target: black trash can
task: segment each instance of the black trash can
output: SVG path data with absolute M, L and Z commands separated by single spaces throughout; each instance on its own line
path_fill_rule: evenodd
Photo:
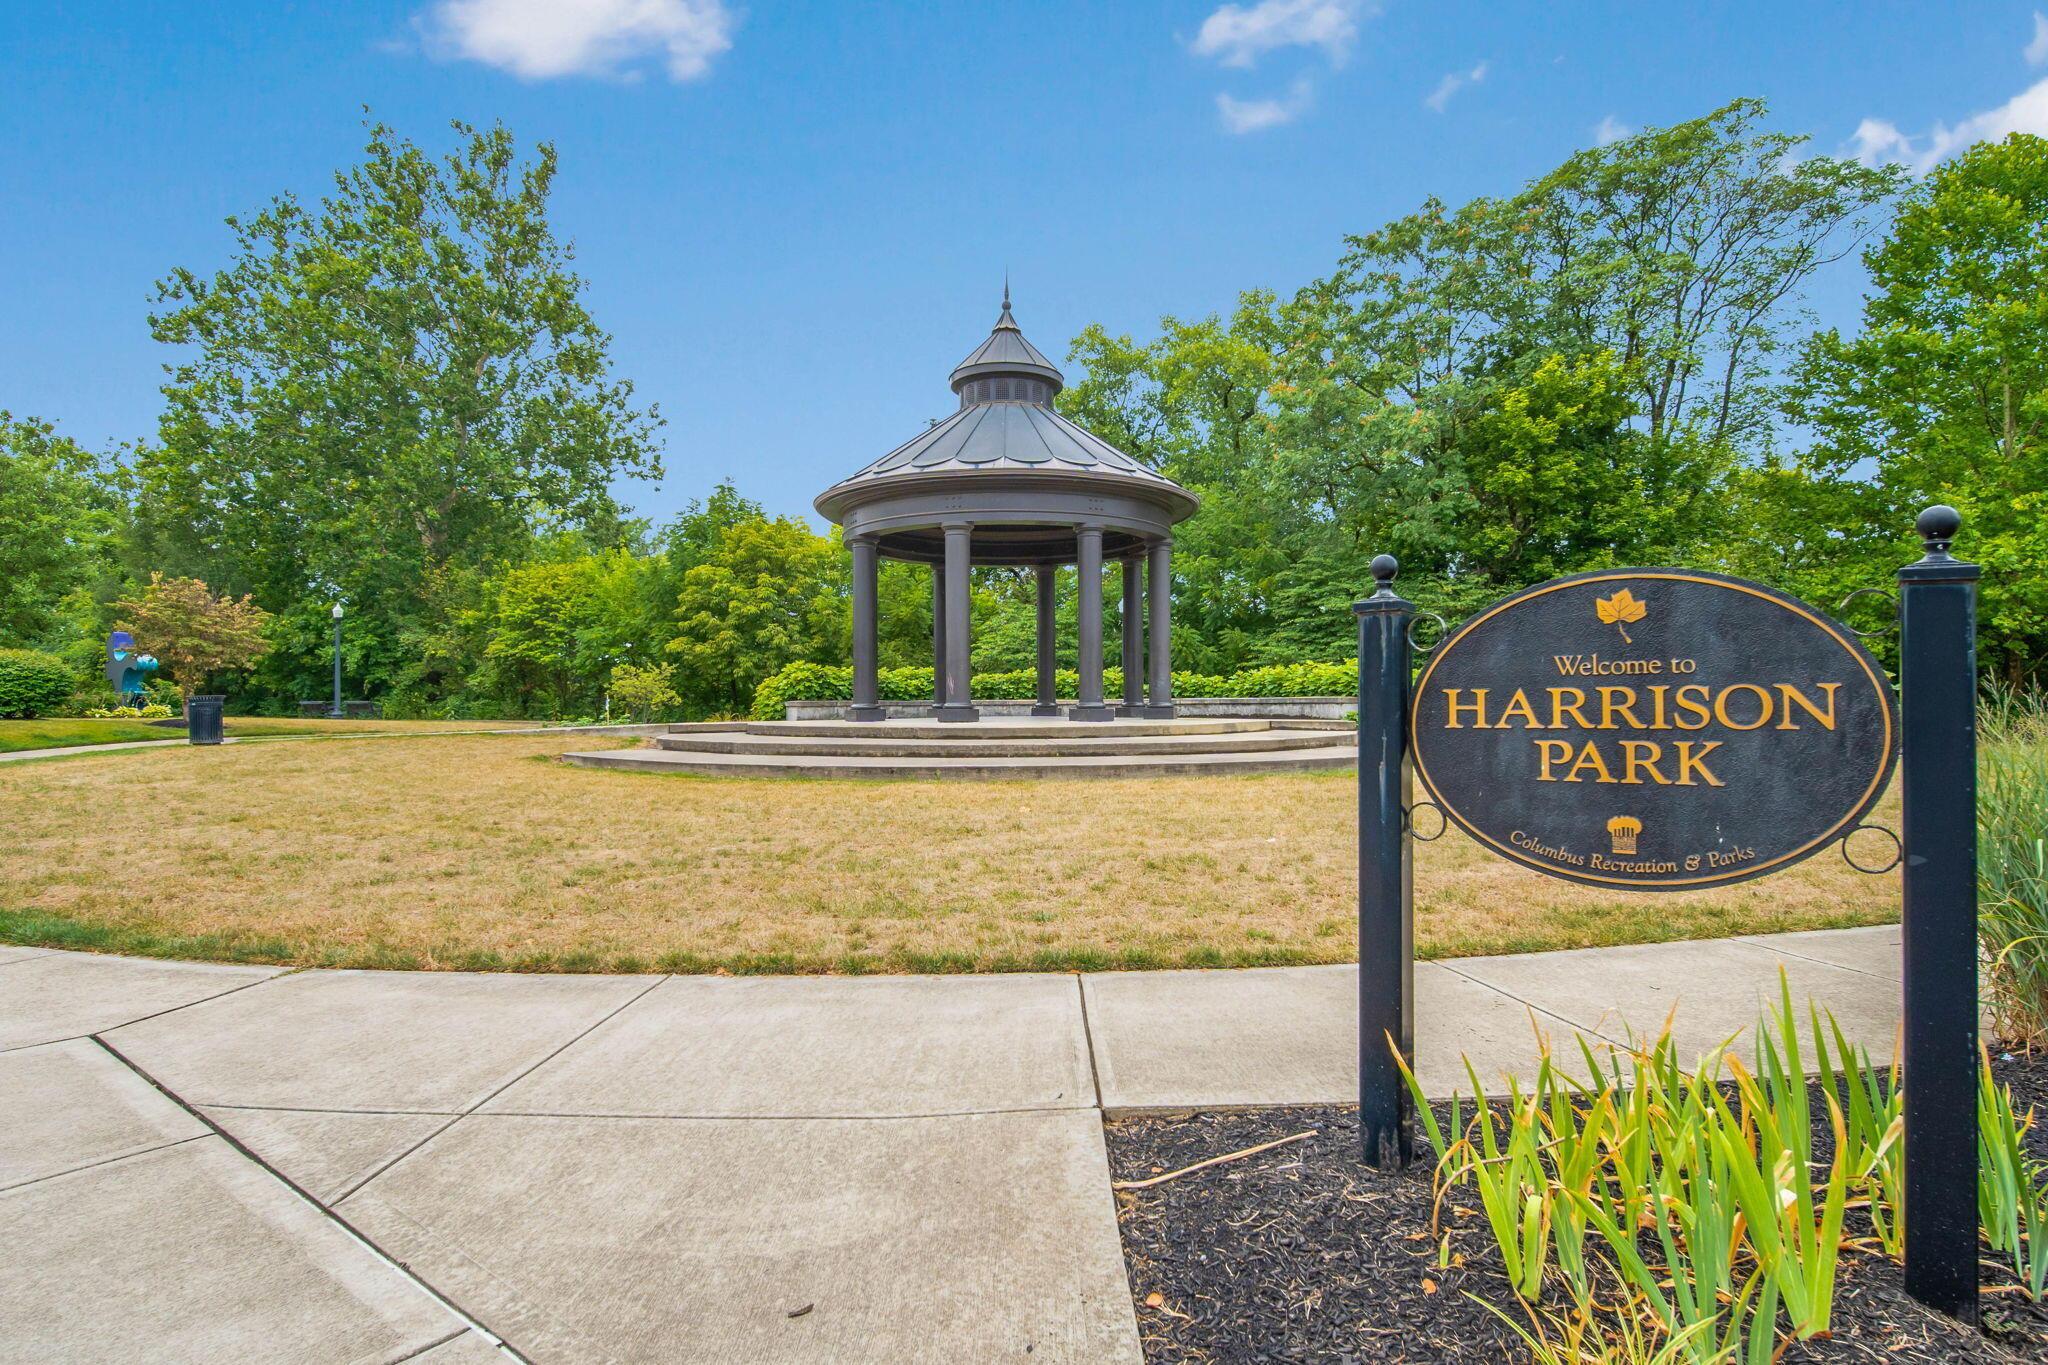
M 189 743 L 196 745 L 217 745 L 223 742 L 223 712 L 224 696 L 195 696 L 187 699 L 186 710 Z

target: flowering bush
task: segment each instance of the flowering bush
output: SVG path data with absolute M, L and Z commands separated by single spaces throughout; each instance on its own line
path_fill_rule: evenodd
M 84 709 L 80 714 L 85 718 L 96 719 L 132 719 L 143 720 L 168 719 L 175 714 L 171 706 L 159 703 L 151 703 L 138 707 L 92 707 Z

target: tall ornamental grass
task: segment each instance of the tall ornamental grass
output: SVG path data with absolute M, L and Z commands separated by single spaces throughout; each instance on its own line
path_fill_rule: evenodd
M 2031 1049 L 2048 1044 L 2048 699 L 2041 693 L 1998 690 L 1989 695 L 1980 709 L 1979 788 L 1978 792 L 1980 937 L 1987 965 L 1986 986 L 1994 1030 L 2006 1042 Z
M 1903 1105 L 1897 1061 L 1883 1071 L 1825 1014 L 1809 1005 L 1803 1031 L 1782 972 L 1778 1002 L 1759 1022 L 1749 1063 L 1723 1045 L 1689 1068 L 1681 1065 L 1669 1026 L 1647 1044 L 1600 1054 L 1578 1037 L 1585 1079 L 1557 1061 L 1542 1040 L 1532 1082 L 1509 1081 L 1505 1098 L 1491 1103 L 1468 1060 L 1473 1106 L 1454 1096 L 1447 1125 L 1441 1124 L 1405 1063 L 1402 1069 L 1437 1160 L 1437 1203 L 1461 1186 L 1475 1195 L 1527 1327 L 1515 1323 L 1539 1365 L 1587 1362 L 1675 1365 L 1770 1365 L 1792 1341 L 1829 1336 L 1842 1256 L 1900 1257 L 1903 1249 Z M 1987 1058 L 1981 1079 L 1979 1204 L 1987 1249 L 2013 1267 L 2020 1292 L 2038 1301 L 2048 1290 L 2048 1170 L 2026 1156 L 2024 1136 L 2036 1118 L 2014 1112 L 2009 1091 L 1993 1083 Z M 1851 1238 L 1844 1220 L 1860 1207 L 1871 1231 Z M 1825 1161 L 1816 1150 L 1816 1129 L 1831 1137 Z

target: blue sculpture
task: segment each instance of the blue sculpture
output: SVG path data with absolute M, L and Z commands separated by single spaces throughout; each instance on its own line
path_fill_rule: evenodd
M 158 671 L 158 662 L 152 655 L 136 652 L 132 635 L 126 631 L 113 631 L 108 638 L 106 674 L 118 697 L 124 702 L 141 707 L 148 677 Z

